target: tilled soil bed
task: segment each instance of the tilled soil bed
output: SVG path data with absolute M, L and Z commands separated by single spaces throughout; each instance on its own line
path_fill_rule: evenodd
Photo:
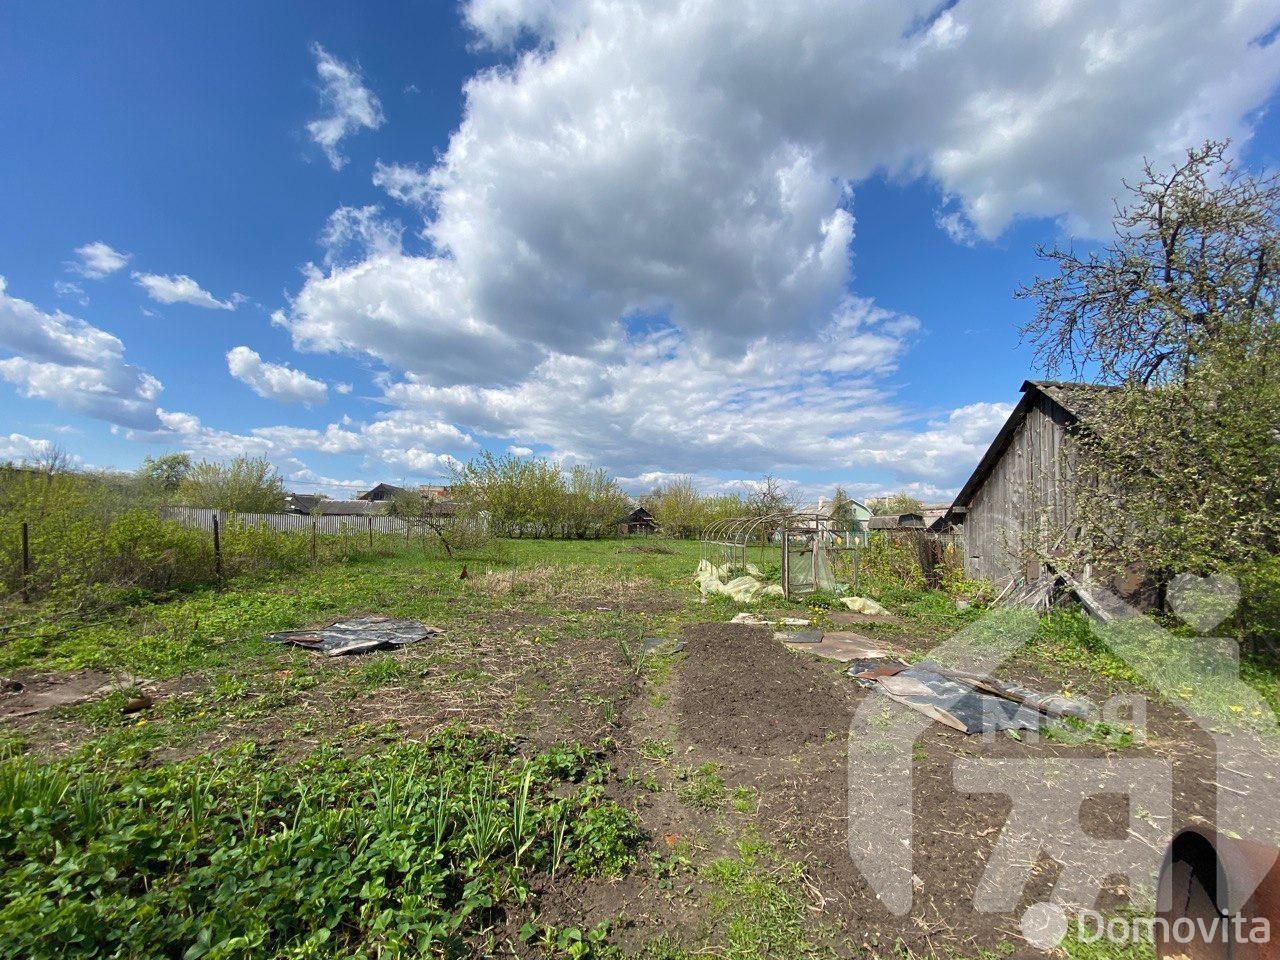
M 880 695 L 859 688 L 832 663 L 788 650 L 764 628 L 719 623 L 686 628 L 687 658 L 680 671 L 673 704 L 683 735 L 696 752 L 689 758 L 719 763 L 727 783 L 754 787 L 760 798 L 759 821 L 779 848 L 806 865 L 808 879 L 822 908 L 818 918 L 854 948 L 885 955 L 902 946 L 919 954 L 968 953 L 1013 944 L 1015 955 L 1042 956 L 1019 936 L 1019 920 L 1026 906 L 1047 899 L 1062 870 L 1047 854 L 1029 854 L 1021 894 L 1014 909 L 986 913 L 974 908 L 975 896 L 1003 831 L 1010 830 L 1013 802 L 1051 804 L 1072 779 L 1074 759 L 1112 765 L 1133 757 L 1172 763 L 1174 798 L 1172 817 L 1148 823 L 1152 837 L 1168 836 L 1195 817 L 1212 811 L 1212 760 L 1203 733 L 1165 705 L 1151 703 L 1149 744 L 1117 750 L 1100 744 L 1065 744 L 1038 737 L 966 736 L 935 723 L 927 724 L 912 745 L 913 817 L 910 860 L 914 890 L 909 912 L 899 917 L 885 907 L 849 855 L 850 722 L 865 697 Z M 965 793 L 955 789 L 954 764 L 960 759 L 1032 760 L 1006 793 Z M 1123 839 L 1131 827 L 1131 811 L 1123 796 L 1101 791 L 1081 803 L 1078 820 L 1083 833 L 1097 838 Z M 1127 889 L 1116 878 L 1097 877 L 1102 889 L 1094 905 L 1106 911 L 1123 905 Z M 906 710 L 884 698 L 885 711 Z M 1014 670 L 1008 679 L 1031 681 Z M 885 844 L 901 843 L 903 838 L 885 837 Z M 1034 850 L 1034 837 L 1022 839 Z

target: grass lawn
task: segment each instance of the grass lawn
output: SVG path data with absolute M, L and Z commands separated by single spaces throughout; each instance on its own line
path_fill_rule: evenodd
M 630 541 L 507 541 L 456 559 L 412 552 L 375 556 L 133 606 L 90 623 L 42 622 L 39 608 L 7 610 L 0 674 L 28 684 L 70 678 L 118 685 L 104 697 L 3 722 L 0 770 L 0 957 L 412 957 L 432 955 L 728 957 L 944 954 L 988 958 L 1014 949 L 1017 915 L 968 917 L 971 888 L 1002 815 L 989 804 L 955 798 L 917 829 L 922 892 L 908 917 L 889 914 L 851 868 L 846 848 L 848 718 L 865 696 L 830 663 L 791 653 L 760 630 L 722 625 L 742 608 L 719 596 L 703 601 L 693 584 L 697 543 Z M 1153 711 L 1151 735 L 1140 744 L 1113 731 L 1022 740 L 967 738 L 935 725 L 915 745 L 914 775 L 942 798 L 956 756 L 1106 757 L 1129 751 L 1186 756 L 1185 731 L 1167 709 Z M 1024 683 L 1099 697 L 1136 686 L 1092 641 L 1081 621 L 1055 614 L 1009 670 Z M 418 619 L 444 630 L 443 636 L 393 652 L 330 659 L 263 641 L 268 632 L 374 613 Z M 897 619 L 855 627 L 914 657 L 980 615 L 936 594 L 884 595 Z M 835 627 L 832 611 L 778 601 L 766 607 Z M 686 640 L 685 651 L 640 656 L 644 639 Z M 1250 665 L 1250 678 L 1274 706 L 1276 674 Z

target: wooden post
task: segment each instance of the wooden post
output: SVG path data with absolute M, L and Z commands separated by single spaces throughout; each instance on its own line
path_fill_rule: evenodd
M 317 519 L 313 517 L 311 529 L 310 551 L 312 562 L 315 563 L 317 559 Z
M 367 518 L 368 528 L 368 542 L 370 551 L 372 551 L 374 547 L 372 518 L 371 516 Z
M 21 584 L 21 595 L 23 603 L 30 604 L 30 586 L 29 582 L 30 568 L 29 533 L 28 521 L 23 521 L 21 525 L 21 561 L 22 565 L 21 572 L 22 577 Z
M 215 573 L 218 581 L 222 581 L 223 577 L 220 537 L 220 527 L 218 514 L 215 512 L 212 519 L 213 544 L 214 548 L 215 566 Z

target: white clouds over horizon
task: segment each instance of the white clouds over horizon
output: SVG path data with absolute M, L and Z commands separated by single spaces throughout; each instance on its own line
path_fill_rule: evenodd
M 359 69 L 336 58 L 317 42 L 312 47 L 312 53 L 316 61 L 316 71 L 321 84 L 319 92 L 326 113 L 306 125 L 311 138 L 322 150 L 334 170 L 341 170 L 348 161 L 339 149 L 343 139 L 363 129 L 377 129 L 386 121 L 379 99 L 365 86 Z
M 49 455 L 56 449 L 56 445 L 47 439 L 29 437 L 15 432 L 8 435 L 0 434 L 0 461 L 7 462 L 12 461 L 21 463 L 40 459 Z
M 357 423 L 344 418 L 321 429 L 282 425 L 258 427 L 241 434 L 210 427 L 189 412 L 159 410 L 156 428 L 125 431 L 129 440 L 180 448 L 199 456 L 226 459 L 242 456 L 266 456 L 278 462 L 297 462 L 294 454 L 310 452 L 333 456 L 353 455 L 362 457 L 365 464 L 373 469 L 402 468 L 414 473 L 442 476 L 461 462 L 456 455 L 468 456 L 480 450 L 477 440 L 454 425 L 396 410 L 367 422 Z
M 124 362 L 120 339 L 58 311 L 49 315 L 0 294 L 0 337 L 18 356 L 0 362 L 0 373 L 28 393 L 133 426 L 135 439 L 183 444 L 206 455 L 356 456 L 366 465 L 433 473 L 478 449 L 543 450 L 567 462 L 593 462 L 628 478 L 776 473 L 830 475 L 933 492 L 953 488 L 973 466 L 1008 411 L 1016 382 L 943 411 L 902 396 L 901 371 L 921 327 L 915 318 L 859 294 L 855 272 L 858 186 L 874 177 L 919 184 L 940 198 L 931 228 L 979 249 L 1028 217 L 1068 237 L 1095 237 L 1109 222 L 1112 198 L 1146 157 L 1163 164 L 1208 135 L 1244 143 L 1280 76 L 1280 45 L 1256 42 L 1280 16 L 1280 0 L 1098 3 L 906 0 L 897 4 L 741 0 L 468 0 L 461 9 L 476 39 L 503 60 L 466 81 L 462 117 L 442 151 L 350 172 L 364 192 L 343 192 L 318 234 L 321 251 L 271 322 L 288 332 L 295 350 L 342 354 L 366 366 L 383 412 L 365 421 L 219 431 L 192 414 L 153 409 L 159 382 Z M 322 108 L 305 130 L 335 171 L 345 168 L 351 137 L 383 127 L 387 117 L 359 68 L 313 45 Z M 242 344 L 227 353 L 228 370 L 261 396 L 306 404 L 325 401 L 329 385 Z M 231 311 L 238 298 L 217 299 L 188 275 L 132 274 L 152 300 Z M 78 248 L 76 272 L 95 279 L 122 269 L 130 257 L 99 242 Z M 397 207 L 399 219 L 364 201 L 371 180 Z
M 287 308 L 273 315 L 299 349 L 372 357 L 389 370 L 382 381 L 391 404 L 522 449 L 543 444 L 558 456 L 592 460 L 621 473 L 840 468 L 882 472 L 935 489 L 956 483 L 985 447 L 1004 404 L 971 404 L 931 421 L 898 401 L 892 379 L 913 336 L 916 321 L 855 295 L 853 260 L 857 184 L 873 176 L 925 181 L 943 197 L 936 225 L 959 243 L 991 241 L 1021 217 L 1051 218 L 1070 235 L 1095 236 L 1110 220 L 1111 199 L 1146 156 L 1163 163 L 1206 136 L 1248 138 L 1254 113 L 1280 79 L 1278 49 L 1253 42 L 1280 16 L 1280 2 L 1169 5 L 1153 0 L 1106 5 L 970 0 L 940 11 L 935 0 L 853 6 L 834 0 L 788 5 L 756 0 L 632 3 L 627 0 L 470 0 L 463 13 L 481 41 L 510 56 L 510 62 L 469 79 L 462 122 L 432 166 L 377 162 L 373 184 L 421 215 L 426 255 L 406 251 L 401 227 L 372 208 L 340 207 L 331 220 L 324 269 L 313 266 Z

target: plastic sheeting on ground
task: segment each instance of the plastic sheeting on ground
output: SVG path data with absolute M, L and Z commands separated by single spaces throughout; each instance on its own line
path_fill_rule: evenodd
M 674 654 L 682 652 L 685 648 L 685 642 L 674 638 L 652 637 L 645 637 L 642 641 L 642 655 L 657 653 L 661 655 L 666 654 Z
M 839 602 L 852 612 L 868 615 L 883 616 L 890 615 L 888 610 L 874 600 L 862 597 L 842 597 Z
M 794 641 L 783 641 L 791 648 L 823 658 L 845 663 L 855 660 L 887 658 L 893 656 L 894 651 L 863 636 L 849 632 L 833 632 L 820 635 L 819 641 L 793 645 Z
M 946 672 L 929 664 L 921 664 L 903 669 L 865 670 L 858 673 L 856 679 L 873 680 L 890 699 L 912 708 L 936 721 L 966 734 L 1012 730 L 1039 730 L 1052 717 L 1070 716 L 1084 718 L 1088 713 L 1083 705 L 1064 697 L 1038 693 L 1014 684 Z
M 326 627 L 307 630 L 284 631 L 266 635 L 268 641 L 293 644 L 332 657 L 384 649 L 395 649 L 444 633 L 439 629 L 418 622 L 374 615 L 338 622 Z
M 782 586 L 775 584 L 766 584 L 750 574 L 743 574 L 727 581 L 723 580 L 733 572 L 733 568 L 728 564 L 717 566 L 704 559 L 699 564 L 696 576 L 701 593 L 705 596 L 716 594 L 725 595 L 739 603 L 750 603 L 759 596 L 783 596 Z M 756 570 L 753 566 L 748 564 L 746 570 Z

